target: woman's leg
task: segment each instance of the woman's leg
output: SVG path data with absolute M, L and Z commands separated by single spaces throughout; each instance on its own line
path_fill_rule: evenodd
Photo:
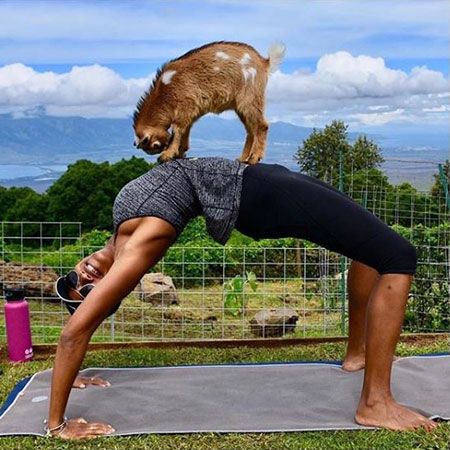
M 366 322 L 367 308 L 371 294 L 380 277 L 379 273 L 374 269 L 362 263 L 356 261 L 352 261 L 348 273 L 347 284 L 348 300 L 349 322 L 349 333 L 346 354 L 342 364 L 342 369 L 348 371 L 357 371 L 365 368 L 365 356 L 366 348 L 365 344 L 366 336 Z
M 343 370 L 350 371 L 355 371 L 364 368 L 365 362 L 366 315 L 367 307 L 370 295 L 379 277 L 378 271 L 360 262 L 353 261 L 350 266 L 347 279 L 348 293 L 349 327 L 349 334 L 346 355 L 343 361 L 342 366 Z
M 384 274 L 376 284 L 369 300 L 367 312 L 366 341 L 365 339 L 366 353 L 364 380 L 360 401 L 354 419 L 361 425 L 379 426 L 395 430 L 410 430 L 422 427 L 429 431 L 436 427 L 437 423 L 397 403 L 393 397 L 390 388 L 391 371 L 394 352 L 401 330 L 409 290 L 412 276 L 405 274 Z
M 353 260 L 350 265 L 348 272 L 347 281 L 348 308 L 349 314 L 349 333 L 346 354 L 342 364 L 342 369 L 348 371 L 355 371 L 363 369 L 365 365 L 365 344 L 366 312 L 368 303 L 371 292 L 380 276 L 376 270 L 369 266 L 360 262 Z M 330 190 L 348 199 L 347 195 L 330 185 L 320 180 L 311 177 L 309 181 Z
M 369 212 L 344 195 L 280 166 L 261 164 L 245 168 L 241 204 L 236 228 L 255 239 L 264 238 L 294 237 L 306 239 L 367 265 L 380 274 L 380 278 L 373 283 L 372 272 L 359 270 L 361 283 L 352 283 L 356 290 L 361 289 L 358 294 L 352 296 L 352 351 L 360 349 L 363 334 L 366 355 L 364 384 L 355 418 L 359 423 L 399 430 L 414 429 L 422 425 L 429 430 L 436 426 L 434 422 L 397 403 L 390 392 L 390 382 L 393 354 L 400 334 L 409 288 L 416 264 L 416 252 L 412 245 Z M 362 286 L 363 279 L 372 279 L 372 288 L 368 297 Z M 367 309 L 363 306 L 368 300 Z

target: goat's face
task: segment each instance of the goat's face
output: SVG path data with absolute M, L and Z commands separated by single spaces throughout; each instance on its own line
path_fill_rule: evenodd
M 169 132 L 165 129 L 161 127 L 146 127 L 141 130 L 136 129 L 135 140 L 134 145 L 138 148 L 144 150 L 148 154 L 154 155 L 162 152 L 169 144 L 171 136 Z

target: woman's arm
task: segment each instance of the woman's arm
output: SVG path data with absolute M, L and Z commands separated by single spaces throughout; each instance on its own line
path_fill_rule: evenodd
M 52 377 L 51 395 L 48 427 L 53 428 L 62 423 L 70 391 L 87 349 L 90 338 L 99 325 L 108 315 L 112 308 L 131 292 L 148 269 L 159 261 L 173 241 L 175 236 L 173 227 L 161 219 L 152 218 L 151 227 L 144 228 L 140 225 L 129 239 L 121 248 L 112 266 L 105 276 L 88 295 L 67 323 L 61 335 L 57 349 Z M 92 436 L 111 432 L 107 425 L 98 423 L 89 424 L 79 420 L 70 420 L 59 436 L 73 439 Z
M 72 388 L 83 389 L 90 385 L 94 386 L 107 387 L 111 387 L 109 382 L 98 377 L 87 377 L 77 376 L 74 381 Z M 104 251 L 106 250 L 110 251 L 114 258 L 115 250 L 115 233 L 109 239 L 102 250 Z

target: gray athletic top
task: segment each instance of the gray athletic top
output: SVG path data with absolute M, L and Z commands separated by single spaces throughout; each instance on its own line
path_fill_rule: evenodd
M 172 224 L 179 235 L 189 221 L 200 214 L 204 216 L 208 233 L 219 243 L 224 244 L 229 238 L 236 221 L 239 208 L 242 185 L 242 176 L 246 165 L 236 160 L 231 160 L 219 157 L 209 157 L 205 158 L 184 158 L 171 161 L 157 166 L 124 186 L 115 199 L 113 210 L 113 218 L 115 233 L 121 223 L 134 217 L 155 216 L 163 219 Z

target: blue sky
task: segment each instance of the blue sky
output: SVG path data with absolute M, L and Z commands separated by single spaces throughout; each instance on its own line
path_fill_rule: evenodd
M 166 61 L 207 42 L 218 40 L 236 40 L 251 44 L 264 56 L 272 41 L 283 41 L 287 47 L 286 57 L 278 72 L 269 80 L 267 111 L 269 120 L 283 120 L 307 126 L 321 126 L 334 118 L 342 118 L 353 126 L 380 127 L 389 125 L 444 128 L 448 119 L 448 87 L 449 5 L 445 0 L 377 0 L 215 1 L 1 1 L 0 6 L 0 111 L 17 114 L 40 105 L 51 115 L 80 115 L 88 117 L 122 117 L 130 114 L 139 95 L 149 83 L 156 68 Z

